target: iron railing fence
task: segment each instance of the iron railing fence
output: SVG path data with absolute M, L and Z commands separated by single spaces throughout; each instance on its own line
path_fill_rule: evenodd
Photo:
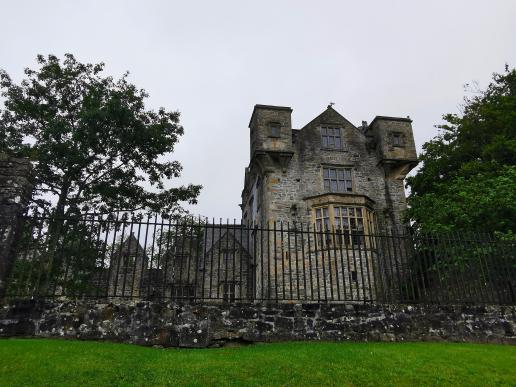
M 478 304 L 516 304 L 516 266 L 515 241 L 499 241 L 490 236 L 472 233 L 465 234 L 429 235 L 365 234 L 359 231 L 319 230 L 312 225 L 274 223 L 267 226 L 252 226 L 195 219 L 164 219 L 156 215 L 118 213 L 114 215 L 89 214 L 59 219 L 28 215 L 24 220 L 25 229 L 18 243 L 17 254 L 7 290 L 7 297 L 41 298 L 60 297 L 76 298 L 155 299 L 190 301 L 246 302 L 251 301 L 289 302 L 344 302 Z

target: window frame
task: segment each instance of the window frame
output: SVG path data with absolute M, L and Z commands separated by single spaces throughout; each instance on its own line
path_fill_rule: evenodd
M 175 283 L 171 285 L 171 295 L 173 299 L 189 300 L 193 300 L 195 297 L 195 287 L 193 284 L 185 283 Z
M 390 145 L 393 147 L 403 147 L 405 146 L 404 142 L 404 138 L 403 133 L 399 132 L 391 132 L 390 135 Z M 395 139 L 397 139 L 397 143 L 396 144 Z
M 235 281 L 227 281 L 221 283 L 222 287 L 222 296 L 223 302 L 228 303 L 230 303 L 235 302 L 236 298 L 236 285 L 237 285 Z M 228 291 L 225 290 L 227 289 Z
M 322 165 L 322 183 L 324 192 L 335 193 L 347 193 L 354 192 L 353 168 L 345 166 L 340 166 Z M 340 182 L 342 183 L 344 190 L 339 190 Z M 333 183 L 335 183 L 336 190 L 333 190 Z M 334 179 L 332 176 L 332 171 L 334 172 Z M 326 175 L 326 170 L 328 172 Z M 342 179 L 339 177 L 342 176 Z
M 328 248 L 344 246 L 346 247 L 353 247 L 357 246 L 366 247 L 366 235 L 371 235 L 377 230 L 376 217 L 375 212 L 371 209 L 365 206 L 351 204 L 337 203 L 330 203 L 313 207 L 313 214 L 315 229 L 319 237 L 318 242 L 319 247 Z M 346 223 L 346 228 L 342 229 L 340 226 Z
M 234 262 L 236 258 L 236 249 L 230 248 L 226 248 L 228 249 L 222 249 L 221 251 L 223 259 L 226 264 L 227 265 L 229 261 Z
M 122 254 L 122 263 L 120 266 L 121 271 L 124 272 L 128 272 L 132 271 L 135 267 L 137 259 L 137 255 L 136 252 L 126 252 Z
M 276 138 L 280 138 L 281 136 L 281 124 L 278 122 L 270 122 L 269 125 L 269 137 Z M 276 134 L 275 129 L 277 129 L 277 133 Z
M 321 141 L 321 149 L 328 150 L 343 150 L 342 127 L 337 125 L 321 125 L 319 128 L 320 137 Z M 337 144 L 337 140 L 338 138 L 338 146 Z M 331 141 L 332 145 L 329 145 Z

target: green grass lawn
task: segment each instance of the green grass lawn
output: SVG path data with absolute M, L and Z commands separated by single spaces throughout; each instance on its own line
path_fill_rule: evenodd
M 95 342 L 35 339 L 0 339 L 0 386 L 59 385 L 65 386 L 138 385 L 291 385 L 434 385 L 438 384 L 467 385 L 516 385 L 516 347 L 493 345 L 422 343 L 357 343 L 297 342 L 256 345 L 216 349 L 156 349 L 132 345 Z

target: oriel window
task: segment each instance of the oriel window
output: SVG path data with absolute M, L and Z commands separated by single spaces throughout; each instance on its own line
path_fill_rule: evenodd
M 332 205 L 314 208 L 315 216 L 316 228 L 319 238 L 319 246 L 329 247 L 336 246 L 356 246 L 365 244 L 365 234 L 374 232 L 375 228 L 374 213 L 370 210 L 364 207 L 360 207 L 331 204 Z

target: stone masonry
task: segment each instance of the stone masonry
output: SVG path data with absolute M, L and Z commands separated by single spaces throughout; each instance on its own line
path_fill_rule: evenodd
M 316 118 L 299 130 L 291 127 L 291 107 L 256 105 L 249 124 L 251 141 L 251 161 L 245 172 L 245 180 L 242 199 L 243 222 L 265 224 L 273 221 L 315 223 L 314 208 L 329 204 L 360 206 L 368 208 L 375 214 L 376 222 L 381 230 L 395 230 L 399 232 L 403 229 L 403 214 L 406 204 L 403 180 L 407 174 L 417 163 L 417 158 L 410 118 L 376 116 L 369 126 L 365 121 L 357 128 L 330 106 Z M 323 167 L 350 169 L 352 185 L 350 190 L 326 188 L 323 183 Z M 325 127 L 338 131 L 339 143 L 323 146 L 322 131 Z
M 244 343 L 295 340 L 372 341 L 445 341 L 516 344 L 516 307 L 485 306 L 385 305 L 355 304 L 338 305 L 318 304 L 224 304 L 214 305 L 198 304 L 184 305 L 161 302 L 142 302 L 102 303 L 91 301 L 26 301 L 6 303 L 0 310 L 0 337 L 25 336 L 118 341 L 151 346 L 208 347 L 219 346 L 234 342 Z
M 417 158 L 410 118 L 376 116 L 368 126 L 364 120 L 361 126 L 355 126 L 330 106 L 301 129 L 292 129 L 290 107 L 255 105 L 250 121 L 250 163 L 246 169 L 242 201 L 243 223 L 251 225 L 259 225 L 270 228 L 279 224 L 287 228 L 311 225 L 317 233 L 311 242 L 303 243 L 301 258 L 319 271 L 318 276 L 329 280 L 322 283 L 324 293 L 345 298 L 353 295 L 355 283 L 363 288 L 373 289 L 374 285 L 369 278 L 357 277 L 357 273 L 375 269 L 383 274 L 388 272 L 374 258 L 374 247 L 367 235 L 381 233 L 403 234 L 405 225 L 403 219 L 406 206 L 404 178 L 417 163 Z M 257 278 L 256 289 L 265 289 L 263 282 L 268 282 L 271 265 L 282 273 L 292 274 L 289 258 L 294 256 L 298 259 L 300 252 L 291 250 L 289 244 L 277 240 L 264 242 L 274 251 L 281 251 L 283 256 L 267 252 L 265 261 L 257 264 L 266 266 L 263 276 Z M 274 280 L 275 288 L 266 289 L 271 294 L 290 292 L 290 285 Z M 345 295 L 346 287 L 339 288 L 338 273 L 342 273 L 340 283 L 349 278 L 349 293 Z M 303 287 L 300 292 L 313 296 L 311 289 Z M 375 298 L 371 291 L 364 298 Z M 326 274 L 323 268 L 329 268 L 333 263 L 333 267 Z M 343 266 L 338 262 L 354 262 Z M 254 251 L 260 256 L 259 246 Z M 263 272 L 259 265 L 257 271 Z
M 30 176 L 31 167 L 30 162 L 26 159 L 12 158 L 0 153 L 0 299 L 3 297 L 6 285 L 5 281 L 9 275 L 13 264 L 15 243 L 19 236 L 21 228 L 21 217 L 31 193 L 32 184 Z

